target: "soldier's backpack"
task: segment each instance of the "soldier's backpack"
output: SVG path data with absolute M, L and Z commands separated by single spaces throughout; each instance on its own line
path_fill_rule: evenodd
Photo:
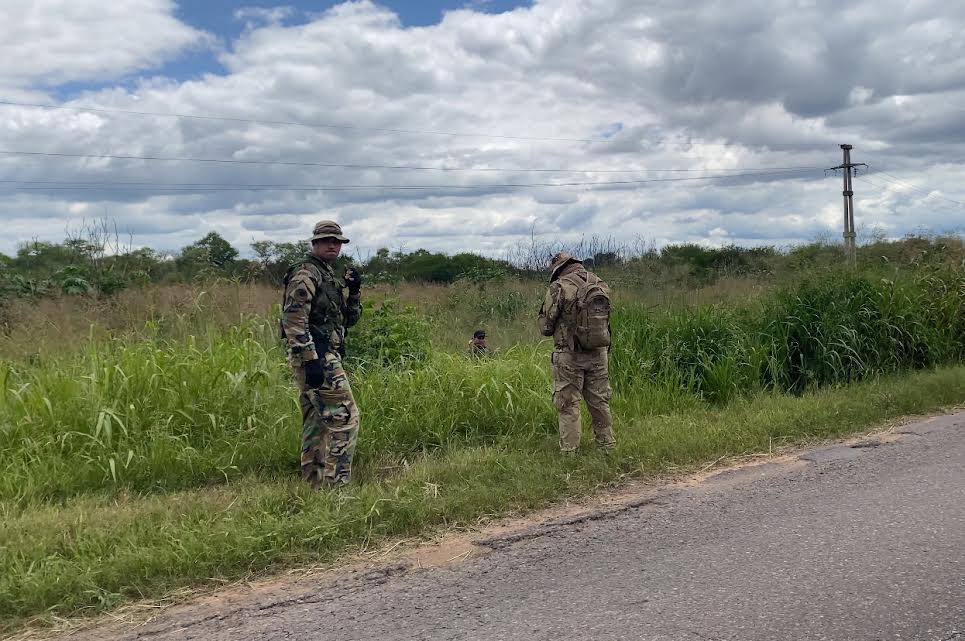
M 610 329 L 610 308 L 609 289 L 605 282 L 590 272 L 585 272 L 585 280 L 582 274 L 573 274 L 565 278 L 576 286 L 576 293 L 568 325 L 572 333 L 575 349 L 590 350 L 609 346 L 611 342 Z

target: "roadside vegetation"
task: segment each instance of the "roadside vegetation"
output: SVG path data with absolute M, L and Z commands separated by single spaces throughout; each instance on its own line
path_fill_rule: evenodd
M 108 294 L 100 285 L 74 294 L 39 271 L 24 277 L 24 263 L 8 259 L 5 274 L 49 282 L 34 291 L 6 291 L 0 347 L 0 631 L 68 615 L 93 614 L 132 599 L 161 597 L 174 590 L 304 563 L 324 562 L 391 537 L 418 535 L 439 526 L 469 526 L 479 519 L 585 493 L 625 477 L 683 470 L 732 456 L 843 435 L 903 414 L 931 411 L 965 402 L 965 252 L 958 238 L 915 238 L 863 246 L 858 270 L 841 269 L 838 248 L 818 243 L 786 251 L 695 248 L 632 251 L 603 243 L 582 250 L 617 290 L 611 365 L 618 450 L 608 459 L 589 447 L 575 461 L 558 457 L 548 361 L 550 344 L 536 335 L 533 318 L 546 283 L 536 272 L 543 250 L 505 260 L 381 252 L 367 263 L 366 308 L 363 320 L 350 334 L 349 374 L 363 415 L 354 484 L 341 493 L 313 493 L 298 480 L 298 411 L 275 321 L 279 293 L 268 265 L 250 279 L 234 277 L 217 265 L 205 276 L 124 284 Z M 465 346 L 474 327 L 485 327 L 496 354 L 482 359 L 467 356 Z

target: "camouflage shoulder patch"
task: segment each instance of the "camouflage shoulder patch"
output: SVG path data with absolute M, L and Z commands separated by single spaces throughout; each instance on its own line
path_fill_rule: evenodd
M 312 274 L 311 270 L 303 268 L 296 272 L 289 282 L 288 286 L 289 296 L 291 299 L 300 303 L 305 303 L 311 300 L 315 294 L 319 280 L 316 274 Z

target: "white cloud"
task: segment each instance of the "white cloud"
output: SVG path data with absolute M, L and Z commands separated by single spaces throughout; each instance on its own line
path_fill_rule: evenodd
M 173 18 L 174 3 L 170 0 L 125 0 L 118 2 L 104 2 L 92 0 L 4 0 L 0 7 L 0 87 L 51 86 L 66 82 L 88 80 L 108 80 L 136 70 L 154 67 L 188 47 L 206 44 L 209 36 Z
M 296 25 L 282 23 L 294 14 L 248 10 L 238 16 L 252 23 L 220 58 L 228 72 L 189 81 L 145 77 L 132 89 L 111 88 L 87 93 L 69 104 L 172 113 L 215 114 L 234 118 L 334 125 L 310 127 L 0 107 L 4 148 L 69 153 L 499 169 L 485 172 L 406 171 L 387 169 L 0 156 L 0 174 L 21 180 L 317 185 L 478 186 L 472 189 L 305 191 L 212 191 L 200 187 L 185 195 L 138 189 L 19 192 L 0 185 L 0 220 L 45 221 L 29 231 L 57 241 L 74 203 L 86 203 L 85 215 L 102 211 L 131 226 L 140 241 L 170 249 L 216 229 L 239 247 L 261 238 L 291 240 L 318 218 L 338 218 L 353 236 L 353 250 L 391 247 L 499 251 L 534 233 L 545 239 L 575 239 L 593 233 L 657 241 L 781 243 L 840 232 L 840 178 L 825 178 L 822 169 L 840 163 L 839 141 L 855 143 L 855 159 L 942 189 L 944 197 L 965 200 L 961 178 L 965 135 L 960 109 L 965 100 L 964 9 L 924 0 L 910 9 L 897 0 L 859 3 L 827 21 L 831 3 L 782 0 L 767 6 L 722 5 L 704 0 L 701 8 L 667 0 L 646 5 L 630 0 L 544 0 L 504 14 L 488 15 L 466 9 L 448 12 L 438 25 L 405 29 L 395 14 L 368 1 L 345 3 Z M 170 17 L 171 4 L 142 1 L 125 5 L 135 23 L 153 19 L 161 26 L 119 57 L 112 39 L 97 40 L 103 25 L 82 26 L 61 47 L 78 57 L 77 66 L 42 61 L 0 78 L 0 85 L 27 87 L 149 68 L 161 58 L 205 38 Z M 881 224 L 897 235 L 926 221 L 936 230 L 965 227 L 965 208 L 936 208 L 934 197 L 892 189 L 884 176 L 880 186 L 856 182 L 858 220 Z M 504 187 L 508 184 L 680 178 L 687 172 L 607 173 L 611 170 L 663 168 L 717 171 L 787 166 L 815 166 L 811 174 L 751 177 L 715 182 L 666 182 L 598 187 Z M 0 244 L 8 252 L 27 227 L 17 224 Z M 607 141 L 523 140 L 497 136 L 584 139 L 607 133 Z M 479 137 L 404 133 L 397 130 L 491 134 Z M 595 170 L 537 174 L 521 170 L 533 167 Z
M 285 18 L 289 18 L 295 14 L 294 8 L 290 6 L 279 6 L 270 8 L 256 7 L 245 7 L 238 9 L 234 12 L 234 19 L 246 22 L 249 28 L 265 24 L 277 24 L 282 22 Z

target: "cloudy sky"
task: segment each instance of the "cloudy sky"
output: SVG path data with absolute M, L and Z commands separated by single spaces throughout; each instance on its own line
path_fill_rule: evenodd
M 827 0 L 714 1 L 564 0 L 423 0 L 272 2 L 133 0 L 3 0 L 0 14 L 0 253 L 32 239 L 57 241 L 90 219 L 110 218 L 138 244 L 172 251 L 214 230 L 243 250 L 251 241 L 303 239 L 318 218 L 336 218 L 362 254 L 379 247 L 499 253 L 525 239 L 570 240 L 594 234 L 656 243 L 684 242 L 786 245 L 819 237 L 841 237 L 841 178 L 823 170 L 841 163 L 840 143 L 854 144 L 853 160 L 871 165 L 855 181 L 858 236 L 900 236 L 911 231 L 962 232 L 965 221 L 965 3 L 925 0 L 834 2 Z

